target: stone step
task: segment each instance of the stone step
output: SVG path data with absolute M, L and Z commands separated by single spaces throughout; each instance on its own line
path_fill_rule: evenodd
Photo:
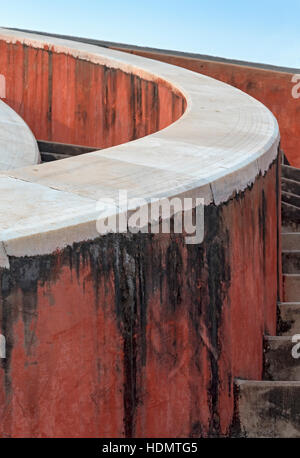
M 300 182 L 294 180 L 283 178 L 281 180 L 282 191 L 284 192 L 291 193 L 296 195 L 300 195 Z
M 282 272 L 285 274 L 300 274 L 300 251 L 298 250 L 283 250 L 282 253 Z
M 296 347 L 297 343 L 292 341 L 292 337 L 288 336 L 266 336 L 264 340 L 264 372 L 263 377 L 265 380 L 282 381 L 300 381 L 300 359 L 297 354 L 299 354 Z M 295 355 L 293 357 L 292 350 L 294 348 Z
M 236 380 L 235 384 L 236 390 L 237 425 L 235 435 L 240 437 L 263 438 L 300 438 L 300 381 L 256 381 Z
M 285 227 L 289 227 L 291 228 L 291 232 L 300 232 L 300 209 L 297 207 L 293 205 L 284 202 L 281 203 L 281 207 L 282 213 L 281 211 L 282 219 L 282 225 Z
M 289 233 L 298 233 L 300 230 L 300 226 L 295 228 L 293 224 L 289 225 L 285 223 L 286 224 L 282 224 L 281 230 L 282 234 Z
M 282 201 L 283 202 L 293 205 L 299 208 L 300 208 L 300 196 L 290 193 L 289 193 L 282 191 L 281 195 Z
M 282 239 L 282 250 L 300 250 L 300 232 L 284 232 L 283 231 L 281 241 Z
M 285 302 L 278 304 L 278 327 L 277 331 L 278 335 L 285 336 L 292 336 L 296 334 L 300 334 L 300 302 Z
M 300 300 L 300 274 L 283 274 L 283 302 L 299 302 Z
M 286 165 L 282 165 L 281 167 L 282 177 L 285 178 L 300 182 L 300 169 L 290 166 Z

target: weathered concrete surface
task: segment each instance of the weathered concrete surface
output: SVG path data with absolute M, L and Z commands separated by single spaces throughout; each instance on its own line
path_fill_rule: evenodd
M 296 181 L 300 181 L 300 169 L 286 165 L 282 164 L 281 168 L 282 172 L 282 177 L 292 180 Z
M 286 250 L 282 252 L 282 268 L 284 273 L 291 274 L 300 274 L 300 251 L 296 250 L 294 250 L 288 251 Z M 300 208 L 299 211 L 300 213 Z
M 287 303 L 281 303 L 278 305 L 279 309 L 279 318 L 278 327 L 277 331 L 279 335 L 294 336 L 292 335 L 300 334 L 300 302 L 291 303 L 285 302 Z
M 283 302 L 298 302 L 300 295 L 300 275 L 298 274 L 283 274 Z
M 282 198 L 282 202 L 284 202 L 295 206 L 299 208 L 300 211 L 300 196 L 289 192 L 284 192 L 284 190 L 281 194 Z
M 52 55 L 52 75 L 62 73 L 69 60 L 78 59 L 81 65 L 107 66 L 168 87 L 168 97 L 161 107 L 172 114 L 172 91 L 186 101 L 186 110 L 177 122 L 147 137 L 113 148 L 62 161 L 24 169 L 0 176 L 0 183 L 7 197 L 0 203 L 0 214 L 9 216 L 0 220 L 1 236 L 10 264 L 1 270 L 0 330 L 7 338 L 7 357 L 0 370 L 0 424 L 2 437 L 170 437 L 229 436 L 235 423 L 234 377 L 261 379 L 263 371 L 263 335 L 276 333 L 276 304 L 280 289 L 279 231 L 275 221 L 280 222 L 278 145 L 279 139 L 277 124 L 270 112 L 255 100 L 231 87 L 201 75 L 160 63 L 89 46 L 22 35 L 0 30 L 0 39 L 6 52 L 17 52 L 17 68 L 26 69 L 24 53 L 47 65 L 50 50 Z M 113 234 L 97 237 L 95 224 L 97 217 L 96 200 L 114 196 L 119 189 L 127 189 L 130 197 L 157 198 L 179 196 L 205 197 L 205 238 L 201 245 L 185 245 L 185 234 Z M 10 188 L 17 203 L 15 213 L 11 212 Z M 172 122 L 172 116 L 159 118 Z M 94 86 L 92 78 L 84 84 Z M 28 97 L 28 106 L 34 100 Z
M 206 206 L 206 233 L 204 243 L 198 247 L 185 245 L 183 237 L 173 235 L 139 236 L 110 235 L 88 243 L 79 244 L 51 256 L 19 258 L 10 258 L 11 269 L 2 271 L 1 331 L 8 336 L 8 358 L 2 365 L 0 398 L 2 436 L 49 437 L 81 436 L 88 437 L 175 437 L 229 435 L 234 421 L 233 379 L 238 375 L 258 380 L 262 375 L 263 363 L 262 351 L 263 333 L 276 333 L 276 319 L 276 227 L 268 222 L 276 219 L 277 205 L 274 190 L 277 168 L 275 163 L 266 176 L 258 179 L 252 188 L 221 207 Z M 243 259 L 249 259 L 244 269 Z M 247 295 L 242 293 L 247 283 Z M 267 282 L 260 281 L 265 274 Z
M 32 133 L 29 128 L 16 112 L 15 112 L 0 99 L 0 171 L 9 170 L 39 163 L 40 157 L 37 143 Z
M 282 234 L 281 238 L 282 242 L 282 250 L 300 250 L 300 233 L 298 232 L 286 232 Z
M 284 202 L 283 201 L 281 206 L 282 210 L 282 223 L 283 227 L 282 228 L 283 232 L 299 232 L 300 230 L 300 218 L 299 207 L 297 207 L 291 204 Z
M 288 336 L 266 336 L 264 340 L 264 380 L 287 381 L 300 381 L 300 359 L 293 358 L 292 350 L 295 345 L 292 341 L 292 337 Z M 300 333 L 300 328 L 298 328 L 298 333 Z
M 296 195 L 300 195 L 300 182 L 298 181 L 293 180 L 282 177 L 282 189 L 284 192 L 291 193 Z
M 225 61 L 221 62 L 211 57 L 207 59 L 195 56 L 192 57 L 184 56 L 184 53 L 173 55 L 167 52 L 143 49 L 124 48 L 111 44 L 110 49 L 118 49 L 135 54 L 179 66 L 215 78 L 238 88 L 259 100 L 267 106 L 274 114 L 279 123 L 282 141 L 281 145 L 292 166 L 296 167 L 300 167 L 300 135 L 298 126 L 300 122 L 300 109 L 299 111 L 300 99 L 292 98 L 292 90 L 295 85 L 291 80 L 293 74 L 289 69 L 279 68 L 259 68 L 259 64 L 255 69 L 251 64 L 240 63 Z
M 282 185 L 282 225 L 283 223 L 282 231 L 287 234 L 283 236 L 284 250 L 299 250 L 297 243 L 297 234 L 293 235 L 289 235 L 289 233 L 297 233 L 300 229 L 300 183 L 299 178 L 300 174 L 300 170 L 294 167 L 282 165 L 282 177 L 281 181 Z M 298 270 L 297 265 L 297 253 L 283 253 L 284 273 L 297 273 Z
M 279 122 L 282 140 L 282 147 L 292 165 L 300 168 L 300 135 L 299 131 L 300 113 L 299 109 L 300 99 L 293 98 L 292 91 L 296 83 L 292 83 L 292 75 L 300 73 L 300 69 L 280 67 L 258 63 L 246 62 L 221 58 L 220 57 L 166 50 L 149 48 L 86 38 L 52 34 L 54 36 L 109 48 L 122 51 L 172 64 L 181 67 L 215 78 L 238 88 L 259 100 L 273 112 Z M 35 32 L 45 36 L 44 32 Z
M 30 126 L 36 138 L 40 139 L 102 148 L 106 148 L 145 136 L 162 129 L 176 120 L 183 114 L 186 105 L 184 97 L 180 93 L 163 81 L 154 80 L 148 74 L 141 75 L 118 68 L 108 61 L 102 60 L 102 64 L 64 52 L 55 52 L 50 45 L 40 46 L 22 42 L 12 35 L 8 37 L 0 30 L 0 69 L 6 80 L 6 101 Z
M 244 437 L 257 438 L 300 438 L 300 381 L 292 381 L 253 381 L 237 380 L 236 384 L 237 390 L 237 402 L 239 413 L 237 428 L 237 435 Z
M 78 220 L 80 238 L 75 236 L 73 241 L 94 239 L 95 225 L 99 213 L 96 209 L 96 201 L 115 196 L 121 188 L 127 190 L 130 198 L 150 198 L 195 196 L 204 198 L 208 206 L 211 202 L 218 205 L 252 185 L 259 174 L 265 174 L 277 155 L 279 136 L 277 123 L 271 113 L 260 103 L 239 91 L 213 79 L 175 67 L 106 49 L 55 39 L 48 39 L 1 29 L 0 39 L 3 49 L 3 72 L 7 71 L 7 79 L 13 83 L 17 75 L 26 71 L 26 59 L 36 60 L 36 69 L 40 64 L 45 71 L 44 77 L 51 90 L 46 92 L 46 103 L 40 98 L 30 97 L 31 92 L 27 90 L 28 113 L 39 113 L 48 126 L 49 117 L 33 108 L 40 102 L 42 110 L 54 96 L 67 106 L 68 97 L 83 97 L 82 84 L 75 85 L 69 96 L 64 90 L 62 73 L 74 59 L 89 77 L 81 83 L 96 91 L 104 80 L 95 80 L 85 66 L 93 65 L 103 71 L 103 66 L 109 66 L 112 72 L 127 80 L 131 73 L 132 88 L 138 86 L 137 77 L 154 82 L 166 92 L 159 106 L 166 116 L 159 113 L 159 119 L 166 125 L 172 122 L 173 104 L 172 94 L 180 95 L 182 109 L 186 99 L 187 107 L 184 115 L 169 127 L 144 138 L 113 148 L 62 161 L 16 171 L 8 176 L 28 183 L 28 193 L 32 182 L 47 187 L 50 200 L 53 189 L 68 192 L 94 200 L 96 213 L 87 215 L 83 204 L 82 215 Z M 15 222 L 13 216 L 10 222 L 10 229 L 0 228 L 5 230 L 3 239 L 8 256 L 51 253 L 70 244 L 70 230 L 66 220 L 64 232 L 60 213 L 47 222 L 40 220 L 38 200 L 30 204 L 30 219 L 35 222 L 32 234 L 34 241 L 27 240 L 30 234 L 26 224 L 23 232 L 14 230 Z M 128 118 L 132 119 L 133 96 L 129 101 L 125 91 L 125 99 L 118 98 L 128 116 L 120 117 L 128 133 Z M 15 70 L 7 66 L 9 52 L 17 53 Z M 40 75 L 37 71 L 28 82 L 28 87 L 37 87 Z M 153 106 L 145 101 L 145 120 L 153 110 Z M 81 130 L 76 124 L 68 131 L 70 136 Z M 54 118 L 65 116 L 65 111 L 60 108 Z M 113 91 L 107 93 L 108 109 L 111 97 L 116 97 Z M 49 58 L 51 52 L 51 73 L 48 65 L 43 65 Z M 4 200 L 2 210 L 9 213 Z M 110 86 L 109 79 L 104 86 L 106 91 Z M 86 98 L 86 104 L 90 99 L 90 91 Z M 25 203 L 24 210 L 25 221 L 27 212 Z M 71 143 L 81 143 L 72 138 Z M 156 129 L 163 127 L 156 123 Z M 140 124 L 144 125 L 143 117 Z

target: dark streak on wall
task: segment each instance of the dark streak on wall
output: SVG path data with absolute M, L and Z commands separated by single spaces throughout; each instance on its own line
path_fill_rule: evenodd
M 276 334 L 276 300 L 280 290 L 279 234 L 276 222 L 279 218 L 279 168 L 276 160 L 264 176 L 258 176 L 253 186 L 218 207 L 211 205 L 205 208 L 205 238 L 201 245 L 185 245 L 184 234 L 126 234 L 110 235 L 68 247 L 51 255 L 10 259 L 10 270 L 0 270 L 0 329 L 7 339 L 7 359 L 0 364 L 0 436 L 7 437 L 176 437 L 228 436 L 239 430 L 233 383 L 235 377 L 261 379 L 263 367 L 262 342 L 264 333 Z M 37 137 L 48 140 L 102 147 L 108 147 L 147 135 L 165 127 L 182 115 L 186 106 L 185 99 L 160 80 L 151 81 L 45 49 L 33 49 L 0 41 L 0 69 L 8 81 L 8 103 L 25 119 Z M 255 80 L 243 80 L 243 69 L 213 62 L 200 62 L 173 56 L 174 63 L 215 76 L 252 91 L 258 91 Z M 263 73 L 270 82 L 284 76 Z M 155 56 L 163 61 L 171 56 Z M 269 103 L 278 99 L 275 93 Z
M 219 207 L 212 205 L 205 208 L 205 237 L 202 245 L 185 245 L 184 236 L 179 234 L 111 234 L 94 241 L 77 244 L 53 255 L 20 259 L 10 258 L 11 269 L 1 271 L 1 331 L 8 339 L 8 357 L 0 371 L 0 408 L 2 435 L 16 437 L 44 436 L 127 437 L 190 437 L 227 435 L 235 429 L 233 381 L 235 377 L 261 378 L 263 364 L 261 344 L 265 330 L 276 330 L 277 228 L 267 222 L 276 219 L 277 206 L 275 193 L 277 166 L 275 162 L 264 177 L 260 176 L 252 187 Z M 60 348 L 66 363 L 60 363 L 59 356 L 49 352 L 52 347 L 56 353 Z M 59 419 L 63 403 L 64 421 Z M 73 415 L 74 410 L 80 413 L 79 418 Z M 22 397 L 22 410 L 17 406 Z M 76 351 L 80 353 L 78 358 L 72 354 Z M 263 274 L 267 280 L 261 281 Z

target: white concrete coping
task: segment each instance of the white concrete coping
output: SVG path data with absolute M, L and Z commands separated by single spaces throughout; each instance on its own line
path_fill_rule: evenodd
M 0 171 L 9 170 L 36 164 L 40 162 L 40 155 L 37 143 L 30 129 L 20 116 L 0 99 Z
M 101 208 L 107 208 L 105 198 L 116 196 L 118 190 L 127 190 L 129 198 L 160 198 L 178 196 L 182 198 L 189 196 L 205 198 L 205 203 L 219 205 L 251 185 L 259 174 L 264 174 L 277 156 L 279 133 L 277 122 L 271 112 L 258 101 L 237 89 L 214 79 L 175 66 L 117 51 L 81 43 L 26 33 L 0 29 L 0 39 L 12 43 L 19 42 L 38 48 L 49 47 L 53 52 L 69 54 L 79 58 L 139 75 L 147 80 L 165 80 L 177 91 L 181 92 L 187 100 L 187 110 L 180 119 L 165 129 L 144 138 L 111 148 L 68 159 L 1 173 L 0 180 L 0 238 L 3 247 L 2 260 L 7 256 L 23 256 L 49 254 L 75 242 L 94 239 L 99 236 L 95 226 Z M 108 213 L 117 211 L 109 208 Z

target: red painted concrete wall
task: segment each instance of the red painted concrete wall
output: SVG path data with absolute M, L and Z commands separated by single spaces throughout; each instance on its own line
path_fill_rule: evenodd
M 7 337 L 7 359 L 0 362 L 0 436 L 6 437 L 190 437 L 231 435 L 236 429 L 233 389 L 235 377 L 258 379 L 262 377 L 263 356 L 262 343 L 264 333 L 275 334 L 278 281 L 278 218 L 279 167 L 276 161 L 264 176 L 259 176 L 253 186 L 219 207 L 210 204 L 205 210 L 205 240 L 200 246 L 185 245 L 184 235 L 108 235 L 91 242 L 77 244 L 53 255 L 10 259 L 11 270 L 0 270 L 0 332 Z M 12 45 L 0 42 L 0 71 L 7 76 L 8 101 L 27 121 L 38 138 L 103 147 L 133 139 L 163 127 L 180 116 L 184 108 L 183 99 L 164 86 L 142 81 L 135 77 L 103 68 L 62 55 L 54 55 L 48 50 L 28 49 L 18 44 Z
M 183 96 L 162 81 L 154 82 L 111 68 L 98 65 L 63 54 L 55 53 L 48 49 L 34 49 L 19 43 L 11 44 L 0 40 L 0 73 L 6 77 L 6 102 L 25 120 L 32 130 L 36 138 L 43 140 L 61 142 L 101 148 L 106 148 L 145 136 L 163 128 L 175 121 L 184 113 L 186 103 Z
M 276 162 L 264 177 L 259 177 L 252 188 L 219 207 L 211 205 L 205 211 L 205 241 L 199 246 L 185 245 L 183 235 L 109 235 L 92 242 L 79 244 L 51 256 L 11 259 L 11 270 L 1 271 L 1 296 L 0 325 L 1 333 L 7 336 L 8 354 L 0 371 L 0 433 L 2 437 L 175 437 L 229 435 L 235 428 L 233 387 L 234 377 L 261 379 L 263 361 L 262 342 L 264 333 L 276 334 L 277 270 L 277 228 L 278 204 L 275 190 L 278 183 Z
M 281 134 L 281 147 L 292 165 L 296 167 L 300 167 L 300 98 L 296 99 L 292 97 L 292 90 L 295 85 L 292 81 L 292 74 L 290 73 L 250 67 L 227 63 L 218 62 L 167 54 L 151 52 L 142 50 L 130 50 L 121 48 L 122 51 L 127 52 L 173 64 L 217 79 L 236 87 L 247 93 L 260 101 L 270 109 L 278 120 Z

